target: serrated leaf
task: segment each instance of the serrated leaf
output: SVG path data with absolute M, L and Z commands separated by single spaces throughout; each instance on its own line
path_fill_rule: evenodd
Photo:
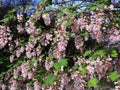
M 83 37 L 89 36 L 89 33 L 87 32 L 85 32 L 80 35 Z
M 96 60 L 97 56 L 94 56 L 94 55 L 90 57 L 89 60 L 93 61 Z
M 54 81 L 58 79 L 57 78 L 55 75 L 51 74 L 52 75 L 47 76 L 44 81 L 44 84 L 47 85 L 53 85 Z
M 87 51 L 82 55 L 85 57 L 91 54 L 91 50 L 89 50 Z
M 88 82 L 88 86 L 91 87 L 96 87 L 99 82 L 96 78 L 91 78 Z
M 73 21 L 67 21 L 66 25 L 65 23 L 65 28 L 67 28 L 67 27 L 72 25 L 73 23 Z
M 115 72 L 111 72 L 109 75 L 109 78 L 113 81 L 117 80 L 119 77 L 119 75 L 117 71 L 113 71 Z
M 29 86 L 33 86 L 33 81 L 31 81 L 26 84 Z
M 23 79 L 22 76 L 19 76 L 17 80 L 22 80 Z
M 102 57 L 106 56 L 104 55 L 106 54 L 104 50 L 98 50 L 88 59 L 93 61 L 96 60 L 98 56 Z
M 112 50 L 111 57 L 117 57 L 118 55 L 117 51 L 116 50 Z
M 67 59 L 63 59 L 58 62 L 54 63 L 53 67 L 58 71 L 61 71 L 61 68 L 62 66 L 67 67 L 68 63 Z
M 69 59 L 61 59 L 59 62 L 60 65 L 63 66 L 67 66 L 68 65 L 68 61 L 67 60 Z
M 98 50 L 92 55 L 97 56 L 104 56 L 105 55 L 105 51 L 103 50 Z
M 77 70 L 79 67 L 76 65 L 72 67 L 73 70 Z
M 83 75 L 87 73 L 87 69 L 86 68 L 82 68 L 84 69 L 79 70 L 79 73 Z

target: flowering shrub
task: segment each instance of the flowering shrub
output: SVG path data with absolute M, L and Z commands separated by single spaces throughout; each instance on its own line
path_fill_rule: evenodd
M 81 13 L 76 12 L 70 9 L 71 8 L 64 7 L 60 9 L 49 11 L 43 13 L 42 8 L 38 7 L 36 11 L 32 15 L 26 19 L 21 15 L 17 14 L 16 18 L 12 13 L 14 20 L 6 20 L 6 18 L 2 19 L 2 23 L 0 26 L 0 67 L 1 65 L 0 73 L 1 71 L 0 78 L 0 88 L 4 89 L 13 90 L 18 90 L 22 89 L 29 90 L 90 90 L 90 88 L 102 88 L 108 87 L 116 90 L 120 90 L 119 74 L 120 72 L 119 67 L 120 63 L 119 56 L 119 47 L 120 33 L 119 28 L 120 30 L 119 23 L 120 19 L 118 17 L 120 14 L 116 11 L 114 11 L 112 6 L 103 8 L 100 8 Z

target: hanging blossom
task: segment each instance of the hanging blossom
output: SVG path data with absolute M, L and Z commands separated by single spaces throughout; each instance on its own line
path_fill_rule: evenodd
M 26 85 L 26 90 L 32 90 L 34 89 L 30 86 Z
M 35 46 L 37 42 L 35 38 L 33 41 L 27 43 L 26 46 L 25 51 L 26 49 L 26 56 L 29 58 L 33 57 L 31 56 L 36 56 L 36 53 L 40 54 L 38 52 L 40 51 L 36 51 L 34 48 L 34 46 Z
M 71 78 L 73 81 L 74 89 L 77 90 L 85 90 L 85 80 L 81 77 L 83 76 L 80 76 L 78 71 L 74 71 L 76 72 L 71 73 Z
M 106 76 L 106 71 L 103 69 L 105 68 L 102 61 L 101 62 L 99 58 L 97 58 L 97 60 L 95 62 L 95 71 L 97 72 L 99 80 L 100 80 Z
M 11 85 L 10 90 L 14 90 L 18 89 L 17 85 L 18 87 L 18 82 L 16 80 L 12 80 L 11 83 Z
M 18 23 L 17 28 L 19 34 L 23 34 L 24 33 L 24 29 L 20 23 L 19 25 Z
M 34 75 L 33 72 L 28 72 L 28 79 L 32 79 Z
M 24 51 L 24 47 L 21 47 L 17 49 L 16 53 L 16 57 L 18 57 L 19 58 Z
M 66 50 L 66 48 L 69 38 L 68 38 L 66 30 L 65 25 L 67 22 L 68 21 L 64 21 L 61 26 L 61 29 L 57 32 L 59 32 L 58 37 L 59 37 L 58 42 L 58 50 L 61 52 Z
M 30 68 L 28 62 L 27 62 L 21 65 L 21 73 L 24 79 L 25 78 L 29 75 L 28 74 L 29 71 L 28 71 Z
M 36 21 L 40 19 L 41 18 L 41 14 L 40 14 L 36 12 L 32 14 L 31 17 L 32 18 L 36 20 Z
M 46 46 L 51 43 L 49 42 L 52 41 L 53 37 L 52 39 L 53 35 L 52 34 L 46 33 L 45 36 L 46 39 L 44 41 L 44 45 Z
M 11 76 L 11 72 L 7 72 L 4 79 L 5 81 L 9 80 L 9 79 Z
M 112 29 L 108 30 L 108 38 L 110 43 L 115 43 L 120 41 L 120 32 L 117 28 L 113 27 Z
M 114 82 L 115 88 L 114 90 L 120 90 L 120 81 L 116 81 Z
M 79 20 L 75 19 L 75 16 L 74 19 L 73 17 L 71 21 L 73 21 L 73 24 L 71 26 L 72 32 L 77 34 L 78 33 L 80 32 L 80 27 L 79 23 L 80 25 Z
M 42 17 L 44 20 L 46 26 L 50 26 L 51 21 L 49 15 L 50 14 L 43 14 Z
M 17 47 L 20 43 L 18 39 L 14 40 L 14 42 Z
M 87 14 L 83 13 L 85 14 L 82 14 L 80 18 L 78 18 L 77 22 L 76 22 L 81 30 L 81 31 L 86 28 L 86 25 L 88 25 L 88 18 Z
M 34 81 L 34 90 L 40 90 L 41 88 L 41 83 L 37 81 Z
M 63 58 L 64 58 L 65 54 L 64 52 L 66 49 L 68 42 L 69 38 L 67 34 L 65 25 L 67 22 L 68 21 L 64 21 L 60 27 L 59 29 L 58 27 L 58 31 L 54 31 L 55 36 L 56 34 L 56 39 L 53 40 L 56 41 L 57 41 L 57 47 L 55 47 L 56 49 L 52 52 L 54 52 L 54 56 L 56 59 L 60 58 L 58 59 Z M 58 22 L 60 21 L 59 19 Z
M 95 71 L 95 70 L 94 66 L 95 62 L 89 61 L 86 63 L 88 64 L 86 68 L 87 68 L 87 72 L 90 77 L 93 78 Z
M 83 45 L 84 44 L 80 36 L 76 36 L 74 40 L 76 49 L 80 49 Z
M 59 60 L 61 59 L 61 53 L 57 50 L 59 49 L 55 49 L 53 52 L 55 58 Z
M 50 69 L 53 65 L 53 61 L 49 60 L 45 60 L 45 66 L 46 70 L 50 70 Z
M 10 43 L 7 45 L 9 46 L 9 50 L 12 51 L 14 50 L 14 45 Z
M 6 90 L 6 87 L 8 87 L 4 84 L 1 85 L 2 90 Z
M 88 25 L 86 25 L 86 29 L 90 34 L 90 36 L 94 39 L 95 39 L 99 42 L 101 42 L 103 39 L 103 35 L 101 30 L 101 26 L 104 20 L 103 15 L 104 15 L 103 10 L 99 9 L 98 8 L 97 13 L 95 12 L 91 12 L 92 14 L 90 19 L 91 21 L 92 22 Z
M 19 69 L 14 69 L 13 71 L 13 75 L 14 79 L 17 79 L 19 74 Z
M 11 34 L 10 36 L 11 31 L 9 27 L 5 25 L 1 25 L 0 28 L 0 49 L 4 48 L 8 42 L 12 40 Z
M 17 19 L 20 24 L 23 20 L 23 14 L 17 14 Z
M 30 19 L 26 22 L 25 27 L 25 28 L 28 34 L 35 36 L 35 37 L 38 36 L 38 35 L 39 31 L 38 33 L 39 29 L 36 28 L 34 22 L 33 23 Z
M 39 56 L 41 53 L 41 46 L 38 46 L 36 49 L 36 56 Z
M 67 75 L 68 74 L 64 74 L 60 75 L 61 80 L 60 78 L 61 83 L 60 86 L 61 84 L 61 89 L 65 89 L 63 88 L 68 84 L 70 80 Z
M 15 55 L 12 54 L 12 56 L 11 54 L 9 58 L 11 59 L 9 59 L 11 63 L 15 60 L 14 59 Z
M 85 90 L 85 80 L 83 80 L 79 77 L 77 77 L 74 81 L 74 89 L 77 90 Z

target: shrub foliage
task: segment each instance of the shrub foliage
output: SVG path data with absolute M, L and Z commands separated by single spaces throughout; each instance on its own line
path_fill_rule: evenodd
M 76 9 L 77 6 L 71 7 L 67 6 L 52 10 L 46 9 L 44 10 L 45 5 L 42 3 L 39 4 L 35 12 L 31 16 L 26 17 L 21 14 L 14 14 L 17 9 L 12 10 L 6 15 L 4 17 L 1 21 L 0 30 L 0 86 L 3 90 L 6 88 L 12 90 L 18 90 L 23 89 L 30 90 L 34 89 L 35 90 L 41 90 L 39 89 L 46 90 L 91 90 L 89 89 L 97 87 L 101 88 L 108 87 L 118 90 L 120 82 L 119 74 L 120 72 L 119 68 L 120 64 L 119 55 L 120 45 L 119 47 L 120 35 L 120 15 L 119 11 L 115 11 L 113 6 L 111 5 L 106 6 L 103 2 L 98 8 L 93 4 L 89 7 L 83 11 L 77 12 Z

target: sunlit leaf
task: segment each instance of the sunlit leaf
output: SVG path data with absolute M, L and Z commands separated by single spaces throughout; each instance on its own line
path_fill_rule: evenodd
M 96 87 L 99 82 L 96 78 L 91 78 L 88 82 L 88 86 L 91 87 Z
M 119 75 L 117 71 L 113 71 L 115 72 L 111 72 L 109 75 L 109 78 L 113 81 L 117 80 L 119 77 Z

